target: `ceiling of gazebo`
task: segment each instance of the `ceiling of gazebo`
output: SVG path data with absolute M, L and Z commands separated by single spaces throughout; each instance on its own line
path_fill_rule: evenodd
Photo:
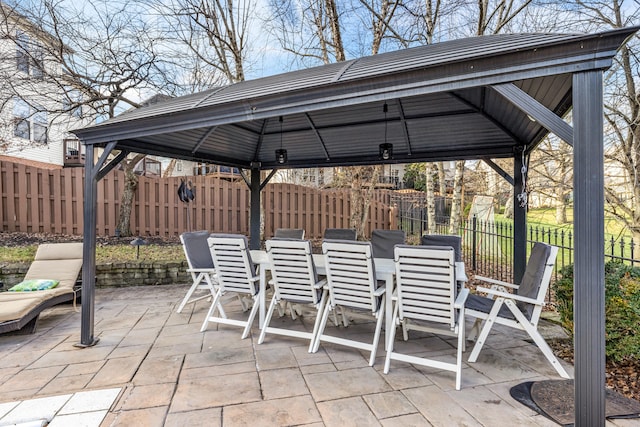
M 512 157 L 518 148 L 535 146 L 549 132 L 534 117 L 513 105 L 520 102 L 541 115 L 549 110 L 561 117 L 571 108 L 572 73 L 609 67 L 618 47 L 636 28 L 586 35 L 528 34 L 493 35 L 452 41 L 377 55 L 244 82 L 162 102 L 125 113 L 103 123 L 74 131 L 85 144 L 101 146 L 117 140 L 116 149 L 249 168 L 271 169 L 277 167 L 291 168 L 440 160 Z M 393 144 L 393 158 L 386 160 L 380 159 L 379 144 Z M 288 159 L 285 165 L 276 164 L 275 150 L 287 149 Z

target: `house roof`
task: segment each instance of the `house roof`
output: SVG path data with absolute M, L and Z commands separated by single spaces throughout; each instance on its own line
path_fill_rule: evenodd
M 540 142 L 549 131 L 512 103 L 501 87 L 518 88 L 516 94 L 524 94 L 524 103 L 540 112 L 545 108 L 562 117 L 571 107 L 572 73 L 608 68 L 618 48 L 638 27 L 593 34 L 502 34 L 462 39 L 381 54 L 247 81 L 169 100 L 130 111 L 102 123 L 73 131 L 85 144 L 102 146 L 114 140 L 122 150 L 249 168 L 270 169 L 283 166 L 276 163 L 275 150 L 282 148 L 288 152 L 287 168 L 466 159 L 512 157 L 519 148 L 529 150 Z M 383 161 L 379 155 L 379 144 L 393 143 L 393 158 Z

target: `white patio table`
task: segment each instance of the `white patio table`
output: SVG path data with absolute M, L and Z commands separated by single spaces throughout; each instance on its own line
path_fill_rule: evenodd
M 393 259 L 383 258 L 374 258 L 376 277 L 379 280 L 384 280 L 387 294 L 385 298 L 385 331 L 389 330 L 393 323 L 392 300 L 391 296 L 394 289 L 395 263 Z M 250 250 L 251 256 L 254 263 L 259 265 L 260 283 L 260 288 L 262 296 L 260 300 L 259 315 L 259 327 L 263 328 L 266 311 L 266 271 L 272 269 L 266 251 L 262 250 Z M 326 274 L 325 265 L 325 259 L 323 254 L 314 254 L 313 257 L 317 272 L 320 276 Z M 456 262 L 456 280 L 461 283 L 465 283 L 468 279 L 466 275 L 464 262 Z M 385 333 L 385 349 L 388 344 L 387 340 L 390 334 Z

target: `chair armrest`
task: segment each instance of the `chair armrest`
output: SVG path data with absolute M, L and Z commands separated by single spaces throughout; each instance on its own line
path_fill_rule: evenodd
M 545 305 L 544 301 L 539 301 L 535 299 L 524 297 L 514 294 L 506 292 L 502 292 L 494 289 L 479 287 L 475 289 L 480 292 L 484 292 L 488 294 L 492 295 L 496 297 L 503 297 L 507 299 L 538 305 L 544 306 Z
M 488 283 L 489 283 L 502 286 L 513 289 L 518 289 L 520 285 L 513 284 L 495 279 L 485 277 L 481 276 L 475 276 L 475 279 L 478 280 Z
M 462 288 L 459 293 L 454 303 L 454 308 L 459 309 L 463 308 L 465 304 L 467 298 L 469 294 L 469 289 L 465 288 Z
M 326 279 L 322 279 L 313 285 L 313 288 L 316 289 L 321 289 L 325 287 L 327 283 L 327 281 Z
M 386 290 L 385 286 L 382 286 L 378 288 L 373 292 L 374 297 L 375 296 L 380 296 L 386 292 Z
M 215 273 L 215 269 L 213 268 L 192 268 L 194 269 L 188 268 L 190 269 L 186 269 L 186 272 L 203 273 L 208 273 L 213 274 Z

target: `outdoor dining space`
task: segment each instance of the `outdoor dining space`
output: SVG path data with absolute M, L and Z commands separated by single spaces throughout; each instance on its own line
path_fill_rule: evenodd
M 15 402 L 91 391 L 119 389 L 111 407 L 104 415 L 102 426 L 121 425 L 167 426 L 178 425 L 274 425 L 435 425 L 533 425 L 551 426 L 556 424 L 515 401 L 509 394 L 510 388 L 519 382 L 555 378 L 557 374 L 524 333 L 496 326 L 477 363 L 467 363 L 468 349 L 464 357 L 461 391 L 455 391 L 455 373 L 395 361 L 387 375 L 383 373 L 385 351 L 381 340 L 374 365 L 369 367 L 369 352 L 323 342 L 316 354 L 308 352 L 309 343 L 298 338 L 268 335 L 262 344 L 257 344 L 260 332 L 256 321 L 247 339 L 240 339 L 241 328 L 211 323 L 205 332 L 199 332 L 210 304 L 206 299 L 186 306 L 179 314 L 176 309 L 190 285 L 181 286 L 135 287 L 97 289 L 95 320 L 100 340 L 91 348 L 77 349 L 80 315 L 68 306 L 58 306 L 43 313 L 35 335 L 0 336 L 0 393 L 3 402 Z M 411 330 L 409 340 L 396 339 L 396 348 L 416 355 L 451 361 L 456 339 Z M 370 337 L 374 320 L 353 319 L 347 328 L 327 323 L 327 332 L 351 339 Z M 312 332 L 314 317 L 275 316 L 271 326 Z M 239 299 L 224 304 L 228 317 L 246 317 Z M 559 327 L 544 323 L 540 328 L 546 338 L 563 335 Z M 61 422 L 73 420 L 78 414 L 57 415 Z M 10 421 L 9 414 L 0 413 L 0 425 Z M 629 421 L 617 420 L 606 425 L 632 425 Z M 1 402 L 0 411 L 9 404 Z M 37 414 L 32 406 L 29 415 Z
M 148 286 L 96 289 L 95 325 L 100 332 L 95 346 L 77 348 L 79 313 L 64 305 L 42 313 L 36 334 L 0 337 L 2 352 L 0 426 L 45 419 L 52 425 L 246 425 L 260 420 L 259 425 L 457 425 L 556 425 L 510 396 L 511 387 L 523 382 L 556 379 L 572 367 L 549 364 L 528 333 L 497 325 L 490 327 L 490 338 L 480 336 L 482 353 L 470 362 L 472 342 L 465 340 L 473 330 L 474 317 L 464 318 L 464 308 L 469 292 L 459 236 L 424 235 L 420 245 L 405 245 L 403 231 L 376 230 L 369 241 L 326 238 L 319 253 L 313 253 L 311 241 L 303 239 L 304 233 L 266 240 L 264 249 L 250 250 L 244 235 L 210 234 L 206 231 L 182 233 L 181 238 L 193 282 L 184 286 Z M 88 399 L 84 393 L 105 393 L 109 400 L 100 408 L 87 402 L 53 410 L 49 403 Z M 540 323 L 541 339 L 566 336 L 558 325 Z M 351 230 L 332 230 L 341 234 Z

